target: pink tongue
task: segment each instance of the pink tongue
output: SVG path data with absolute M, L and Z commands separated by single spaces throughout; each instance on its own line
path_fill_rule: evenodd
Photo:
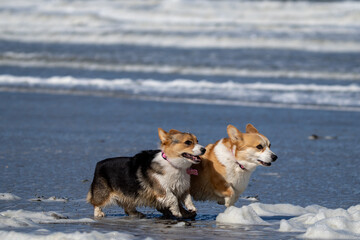
M 197 156 L 192 156 L 192 157 L 194 161 L 199 160 L 199 157 Z
M 187 171 L 187 174 L 192 175 L 198 175 L 198 171 L 195 169 L 189 168 L 185 171 Z

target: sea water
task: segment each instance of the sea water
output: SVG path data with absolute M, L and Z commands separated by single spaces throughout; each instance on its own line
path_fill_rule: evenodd
M 359 3 L 350 1 L 320 2 L 262 1 L 118 1 L 31 1 L 2 1 L 0 15 L 3 20 L 0 26 L 0 86 L 13 88 L 70 90 L 103 92 L 157 100 L 193 102 L 216 104 L 260 105 L 265 104 L 276 106 L 353 110 L 358 111 L 360 104 L 359 98 L 360 46 Z

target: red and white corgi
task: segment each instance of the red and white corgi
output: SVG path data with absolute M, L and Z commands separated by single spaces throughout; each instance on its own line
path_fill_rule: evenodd
M 277 157 L 270 149 L 270 142 L 267 137 L 259 133 L 257 129 L 249 123 L 246 127 L 246 133 L 242 133 L 235 127 L 229 124 L 227 128 L 228 138 L 219 139 L 215 144 L 209 144 L 206 148 L 206 152 L 201 158 L 201 163 L 192 167 L 198 170 L 198 175 L 191 176 L 191 187 L 190 192 L 194 199 L 204 201 L 210 200 L 215 201 L 227 207 L 232 206 L 238 199 L 240 195 L 246 188 L 249 182 L 250 176 L 257 166 L 270 166 L 272 162 L 276 161 Z

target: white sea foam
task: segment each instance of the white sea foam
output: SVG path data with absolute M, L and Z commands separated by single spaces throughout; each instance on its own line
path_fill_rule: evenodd
M 13 200 L 17 200 L 21 199 L 21 198 L 13 194 L 9 193 L 0 193 L 0 200 L 9 200 L 7 201 Z
M 295 216 L 289 220 L 283 219 L 280 222 L 279 231 L 284 232 L 299 232 L 299 238 L 322 239 L 360 239 L 360 205 L 353 206 L 347 209 L 330 209 L 316 205 L 313 205 L 305 207 L 296 206 L 289 204 L 271 204 L 253 203 L 251 204 L 240 208 L 232 207 L 226 209 L 224 213 L 219 214 L 216 220 L 219 222 L 239 224 L 250 224 L 254 225 L 259 224 L 265 225 L 269 223 L 261 219 L 260 216 L 266 217 L 277 216 Z
M 259 1 L 206 1 L 202 0 L 186 1 L 112 1 L 108 0 L 96 1 L 51 1 L 41 0 L 33 2 L 20 1 L 6 1 L 2 3 L 1 19 L 6 19 L 6 23 L 0 24 L 0 38 L 22 41 L 32 41 L 74 43 L 117 44 L 129 44 L 197 48 L 207 47 L 228 48 L 250 47 L 261 48 L 284 48 L 321 51 L 360 51 L 359 41 L 355 38 L 346 38 L 347 34 L 355 36 L 359 33 L 360 13 L 360 4 L 355 1 L 349 1 L 345 3 L 322 3 Z M 330 34 L 338 36 L 334 39 L 329 38 Z
M 95 70 L 101 71 L 126 72 L 154 73 L 169 74 L 195 75 L 204 76 L 224 76 L 243 77 L 274 78 L 292 78 L 307 79 L 330 80 L 348 80 L 355 81 L 360 80 L 360 74 L 354 73 L 322 72 L 285 70 L 265 70 L 243 69 L 220 67 L 213 68 L 209 67 L 176 66 L 166 65 L 153 65 L 149 64 L 145 65 L 135 64 L 120 64 L 106 63 L 83 60 L 76 62 L 68 60 L 73 56 L 64 55 L 58 56 L 54 55 L 50 56 L 38 53 L 25 53 L 5 52 L 0 59 L 0 65 L 28 67 L 40 67 L 44 68 L 61 67 L 78 69 Z M 51 57 L 51 61 L 47 60 Z
M 220 82 L 213 82 L 204 80 L 200 81 L 195 81 L 184 79 L 178 79 L 170 81 L 163 81 L 152 79 L 139 79 L 135 80 L 126 78 L 110 80 L 97 78 L 93 79 L 76 78 L 71 76 L 63 77 L 37 78 L 39 77 L 22 77 L 7 75 L 0 75 L 0 84 L 5 85 L 31 85 L 63 87 L 71 88 L 78 87 L 83 87 L 113 90 L 132 90 L 136 92 L 156 91 L 163 92 L 171 91 L 175 93 L 177 92 L 181 92 L 185 89 L 196 94 L 203 92 L 214 93 L 210 90 L 221 92 L 227 90 L 231 91 L 250 90 L 279 91 L 296 91 L 309 92 L 313 91 L 324 92 L 349 92 L 360 93 L 360 86 L 356 84 L 342 85 L 299 84 L 289 84 L 267 83 L 258 82 L 254 83 L 237 83 L 232 81 Z M 228 91 L 224 94 L 228 95 Z
M 340 85 L 298 84 L 290 84 L 268 83 L 259 82 L 253 83 L 240 83 L 231 81 L 221 82 L 213 82 L 204 80 L 200 81 L 195 81 L 183 79 L 178 79 L 170 81 L 163 81 L 152 79 L 116 79 L 112 80 L 100 79 L 82 79 L 71 77 L 54 77 L 48 78 L 26 77 L 22 77 L 6 75 L 0 75 L 0 86 L 7 87 L 43 88 L 55 90 L 100 91 L 106 91 L 132 94 L 140 98 L 144 98 L 156 100 L 169 100 L 194 103 L 235 104 L 240 102 L 243 104 L 257 104 L 261 103 L 260 106 L 266 106 L 265 103 L 278 104 L 290 105 L 291 104 L 300 106 L 303 105 L 316 106 L 320 108 L 332 106 L 340 108 L 352 108 L 360 107 L 359 94 L 360 96 L 360 86 L 356 84 Z

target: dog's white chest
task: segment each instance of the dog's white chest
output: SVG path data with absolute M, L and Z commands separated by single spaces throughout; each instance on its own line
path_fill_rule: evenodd
M 237 163 L 235 157 L 232 153 L 225 145 L 221 142 L 216 145 L 215 149 L 215 153 L 219 161 L 225 166 L 226 170 L 226 177 L 225 175 L 226 180 L 232 187 L 235 191 L 237 195 L 240 195 L 246 188 L 249 182 L 250 176 L 253 171 L 249 170 L 244 170 L 240 168 L 240 167 Z
M 176 195 L 181 195 L 190 188 L 190 176 L 185 172 L 187 171 L 172 170 L 171 173 L 164 176 L 164 184 L 167 185 L 168 188 Z
M 231 184 L 233 188 L 239 196 L 244 190 L 245 190 L 249 182 L 250 176 L 251 176 L 251 172 L 242 170 L 239 166 L 234 166 L 234 169 L 230 170 L 229 171 L 228 175 L 229 177 L 228 182 L 231 183 Z
M 190 186 L 190 176 L 187 174 L 185 168 L 184 170 L 180 170 L 175 168 L 169 164 L 163 159 L 159 157 L 154 160 L 158 162 L 162 165 L 164 173 L 163 175 L 156 175 L 157 178 L 159 182 L 163 187 L 165 191 L 170 191 L 179 196 L 185 193 L 185 192 L 189 190 Z

